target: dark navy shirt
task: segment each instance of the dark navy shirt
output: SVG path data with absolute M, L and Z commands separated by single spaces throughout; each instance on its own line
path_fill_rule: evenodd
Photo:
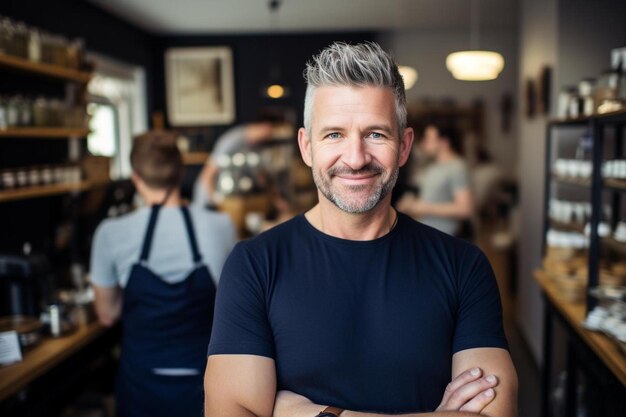
M 445 234 L 400 214 L 397 226 L 387 235 L 371 241 L 353 241 L 336 238 L 318 231 L 301 215 L 253 239 L 238 244 L 225 264 L 218 289 L 214 322 L 209 354 L 253 354 L 275 359 L 279 390 L 289 390 L 305 396 L 317 404 L 327 404 L 351 410 L 390 413 L 433 411 L 439 404 L 451 375 L 452 354 L 462 350 L 480 347 L 508 348 L 502 325 L 501 303 L 493 272 L 483 253 L 473 245 Z

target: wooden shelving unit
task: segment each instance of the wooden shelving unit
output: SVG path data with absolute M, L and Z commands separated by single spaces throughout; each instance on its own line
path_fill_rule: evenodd
M 605 237 L 601 239 L 601 241 L 604 246 L 622 254 L 626 256 L 626 242 L 621 242 L 617 240 L 612 237 Z
M 618 191 L 626 191 L 626 179 L 605 179 L 604 182 L 604 188 L 610 189 Z
M 550 202 L 554 198 L 578 199 L 573 196 L 576 189 L 562 190 L 554 185 L 569 184 L 580 187 L 581 191 L 576 193 L 587 198 L 591 206 L 591 215 L 589 221 L 589 246 L 587 250 L 587 289 L 600 285 L 601 259 L 605 249 L 616 251 L 622 258 L 626 252 L 626 243 L 619 242 L 611 237 L 601 237 L 598 232 L 599 226 L 604 220 L 604 204 L 610 197 L 612 214 L 619 217 L 622 212 L 622 193 L 626 188 L 626 181 L 602 178 L 602 165 L 608 155 L 616 159 L 625 159 L 624 136 L 626 129 L 626 109 L 616 112 L 564 120 L 554 119 L 547 125 L 544 194 L 544 226 L 543 253 L 547 254 L 547 232 L 551 228 L 581 232 L 579 225 L 555 222 L 549 218 Z M 544 272 L 536 272 L 535 277 L 542 290 L 545 302 L 544 316 L 541 415 L 547 417 L 551 415 L 551 393 L 555 385 L 554 377 L 560 368 L 567 376 L 563 399 L 563 403 L 567 405 L 564 415 L 575 415 L 576 405 L 581 399 L 590 415 L 610 415 L 605 410 L 622 409 L 626 406 L 626 358 L 618 345 L 604 335 L 586 330 L 582 324 L 588 312 L 594 308 L 598 301 L 587 292 L 585 303 L 573 303 L 568 298 L 569 287 L 553 280 Z M 560 177 L 552 175 L 553 164 L 562 148 L 554 141 L 577 139 L 578 134 L 592 136 L 590 144 L 581 141 L 580 145 L 590 146 L 592 170 L 590 179 Z M 586 383 L 596 395 L 580 398 L 577 392 L 578 380 L 582 374 Z M 556 344 L 553 329 L 556 322 L 565 328 L 565 339 Z M 563 355 L 566 361 L 559 363 L 554 360 L 559 355 Z M 609 143 L 615 148 L 609 152 L 604 148 Z M 604 140 L 612 130 L 611 141 Z
M 80 138 L 86 138 L 90 132 L 88 128 L 76 128 L 54 127 L 20 127 L 16 128 L 11 128 L 0 130 L 0 138 L 34 138 L 57 139 L 66 139 L 71 137 Z
M 584 124 L 588 123 L 592 121 L 606 121 L 614 118 L 615 117 L 621 117 L 626 116 L 626 109 L 622 109 L 617 111 L 601 114 L 595 114 L 591 116 L 582 116 L 575 118 L 556 118 L 550 119 L 550 123 L 553 124 L 567 125 L 568 124 Z
M 553 180 L 559 183 L 572 185 L 584 187 L 590 187 L 591 185 L 591 179 L 585 179 L 581 178 L 569 177 L 553 175 Z
M 564 231 L 568 231 L 582 233 L 584 232 L 584 226 L 580 224 L 571 222 L 565 223 L 567 222 L 562 222 L 554 220 L 550 220 L 550 226 L 553 228 Z
M 47 196 L 59 195 L 74 192 L 79 192 L 87 190 L 92 186 L 90 182 L 82 181 L 77 183 L 63 184 L 56 184 L 41 186 L 37 186 L 20 188 L 0 191 L 0 202 L 5 202 L 21 200 Z
M 605 335 L 585 329 L 582 324 L 586 315 L 586 310 L 584 304 L 576 304 L 566 301 L 562 296 L 558 288 L 545 272 L 537 269 L 534 273 L 535 279 L 542 289 L 552 304 L 571 326 L 572 328 L 583 340 L 598 356 L 605 364 L 622 384 L 626 387 L 626 359 L 616 344 Z
M 43 76 L 55 78 L 86 84 L 91 80 L 92 74 L 90 73 L 44 63 L 33 62 L 25 59 L 0 53 L 0 66 L 5 68 L 14 69 L 23 72 L 27 72 Z

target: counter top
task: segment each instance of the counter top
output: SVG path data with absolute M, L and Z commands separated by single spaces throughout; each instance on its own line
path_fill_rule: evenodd
M 12 365 L 0 367 L 0 402 L 18 392 L 38 377 L 78 351 L 107 330 L 108 329 L 97 322 L 94 322 L 83 327 L 79 327 L 76 331 L 63 337 L 55 338 L 46 337 L 37 345 L 24 353 L 23 361 Z
M 603 334 L 585 329 L 582 325 L 586 315 L 586 309 L 584 304 L 576 304 L 568 302 L 562 299 L 556 286 L 543 271 L 537 270 L 534 274 L 536 280 L 549 300 L 581 338 L 604 363 L 622 384 L 626 387 L 626 357 L 615 343 Z

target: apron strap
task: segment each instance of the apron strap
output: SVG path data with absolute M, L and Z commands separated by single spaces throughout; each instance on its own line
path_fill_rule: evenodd
M 202 257 L 199 251 L 197 242 L 192 221 L 188 208 L 186 206 L 182 206 L 181 209 L 187 231 L 187 234 L 193 255 L 193 260 L 195 264 L 201 263 Z
M 156 223 L 157 218 L 161 207 L 161 205 L 155 205 L 151 207 L 151 211 L 149 220 L 143 243 L 140 258 L 140 263 L 146 263 L 149 256 L 152 240 Z

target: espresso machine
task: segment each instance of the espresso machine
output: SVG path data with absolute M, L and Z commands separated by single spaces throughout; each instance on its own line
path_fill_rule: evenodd
M 26 252 L 21 254 L 0 253 L 0 316 L 24 316 L 39 317 L 42 307 L 50 303 L 54 289 L 54 275 L 46 255 Z

